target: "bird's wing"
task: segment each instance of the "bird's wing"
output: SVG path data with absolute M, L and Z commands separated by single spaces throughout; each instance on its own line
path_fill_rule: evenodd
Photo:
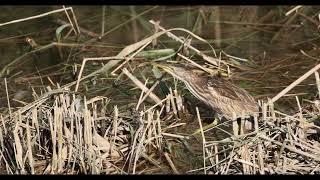
M 212 77 L 208 79 L 208 86 L 212 87 L 221 97 L 225 97 L 234 100 L 248 102 L 254 102 L 254 98 L 248 94 L 248 92 L 241 88 L 235 85 L 228 81 L 218 77 Z

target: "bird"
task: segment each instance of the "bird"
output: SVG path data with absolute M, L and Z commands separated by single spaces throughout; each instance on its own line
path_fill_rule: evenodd
M 229 120 L 234 120 L 243 117 L 252 117 L 255 113 L 259 112 L 259 107 L 254 98 L 245 90 L 225 79 L 220 76 L 217 73 L 209 77 L 206 72 L 199 68 L 191 65 L 185 64 L 154 64 L 184 83 L 189 91 L 198 99 L 213 109 L 217 116 L 220 121 L 223 117 Z

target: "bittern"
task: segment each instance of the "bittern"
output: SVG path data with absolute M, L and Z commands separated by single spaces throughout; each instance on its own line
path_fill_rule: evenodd
M 206 75 L 205 71 L 201 70 L 198 68 L 188 65 L 179 65 L 157 64 L 156 66 L 160 67 L 165 71 L 170 74 L 174 77 L 180 80 L 185 84 L 187 88 L 195 97 L 209 106 L 215 111 L 218 116 L 220 120 L 224 117 L 229 120 L 236 120 L 236 119 L 244 116 L 247 117 L 253 116 L 255 112 L 258 112 L 259 108 L 253 97 L 245 90 L 239 87 L 227 80 L 217 75 L 210 76 Z

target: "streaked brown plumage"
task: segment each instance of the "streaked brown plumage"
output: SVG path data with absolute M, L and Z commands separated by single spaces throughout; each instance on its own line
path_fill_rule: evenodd
M 259 110 L 258 106 L 253 97 L 249 95 L 247 91 L 218 76 L 212 76 L 205 75 L 204 71 L 194 67 L 187 66 L 157 65 L 173 76 L 182 81 L 183 81 L 191 93 L 197 98 L 212 108 L 220 117 L 223 116 L 229 120 L 234 119 L 233 113 L 235 113 L 235 118 L 241 117 L 244 113 L 245 116 L 251 116 Z

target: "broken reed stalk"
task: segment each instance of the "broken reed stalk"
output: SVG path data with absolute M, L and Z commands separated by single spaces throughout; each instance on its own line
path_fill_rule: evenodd
M 142 90 L 141 95 L 137 104 L 136 109 L 137 111 L 139 108 L 139 107 L 150 94 L 160 82 L 158 79 L 153 85 L 146 93 L 142 98 L 143 92 Z M 146 82 L 144 86 L 146 87 L 147 81 Z M 157 105 L 159 103 L 158 101 Z
M 167 133 L 162 132 L 161 134 L 164 136 L 175 138 L 182 139 L 190 139 L 188 137 L 180 135 L 175 134 Z
M 75 34 L 80 34 L 80 30 L 77 24 L 77 22 L 74 15 L 73 10 L 72 13 L 72 14 L 76 24 L 76 28 L 78 29 L 75 29 L 75 26 L 72 21 L 69 15 L 67 10 L 64 5 L 62 6 L 68 19 L 73 30 Z M 72 10 L 72 9 L 71 7 L 70 10 Z
M 270 102 L 273 103 L 276 101 L 292 89 L 297 85 L 299 84 L 320 68 L 320 64 L 319 64 L 301 76 L 295 81 L 288 86 L 283 90 L 282 91 L 272 98 Z
M 152 121 L 148 120 L 146 126 L 142 125 L 141 128 L 142 128 L 141 130 L 143 131 L 141 135 L 140 134 L 140 138 L 139 136 L 136 137 L 139 137 L 139 143 L 138 143 L 136 148 L 135 151 L 135 155 L 133 163 L 133 169 L 132 173 L 135 174 L 136 170 L 136 165 L 141 153 L 145 149 L 144 146 L 145 141 L 146 137 L 146 134 L 149 128 L 150 128 L 151 122 Z M 150 112 L 149 110 L 147 115 L 149 119 L 153 114 L 154 112 L 155 111 Z
M 3 23 L 0 24 L 0 27 L 3 26 L 7 25 L 21 22 L 30 20 L 39 18 L 50 15 L 51 14 L 52 14 L 68 10 L 72 10 L 72 7 L 66 7 L 68 8 L 64 8 L 55 10 L 48 12 L 33 16 L 27 17 L 29 18 L 24 18 L 20 19 L 7 22 Z
M 114 117 L 112 127 L 113 125 L 112 129 L 113 135 L 113 140 L 111 144 L 111 150 L 113 149 L 113 145 L 114 147 L 116 142 L 118 130 L 118 122 L 119 114 L 117 106 L 114 106 Z
M 163 102 L 166 101 L 168 101 L 168 98 L 170 101 L 170 97 L 168 95 L 167 98 L 162 99 L 162 100 L 148 109 L 146 110 L 142 113 L 143 115 L 148 112 L 154 109 L 155 107 L 160 106 L 161 107 Z
M 12 117 L 12 113 L 10 103 L 9 95 L 8 91 L 7 82 L 6 78 L 4 78 L 5 88 L 6 91 L 7 103 L 9 111 L 9 116 Z
M 33 155 L 32 156 L 33 151 L 31 145 L 31 134 L 29 124 L 29 120 L 27 120 L 27 126 L 26 130 L 27 140 L 27 147 L 28 155 L 27 153 L 28 157 L 29 165 L 31 170 L 31 174 L 35 174 L 34 164 Z
M 103 35 L 105 30 L 105 11 L 106 7 L 104 4 L 102 7 L 102 13 L 101 28 L 101 32 L 100 39 Z
M 176 168 L 168 153 L 166 152 L 163 153 L 163 154 L 165 157 L 170 166 L 174 173 L 175 174 L 180 174 L 178 170 Z
M 125 59 L 123 58 L 124 57 L 120 58 L 116 56 L 113 57 L 104 57 L 88 58 L 84 58 L 82 62 L 82 63 L 78 76 L 77 81 L 66 85 L 66 87 L 68 87 L 74 84 L 76 84 L 75 88 L 75 92 L 79 91 L 78 90 L 80 81 L 87 78 L 94 76 L 105 70 L 102 68 L 82 78 L 82 74 L 86 63 L 88 61 L 99 61 L 112 60 L 116 60 L 120 59 L 118 60 Z M 107 67 L 109 66 L 105 66 L 103 67 Z
M 141 91 L 140 95 L 137 106 L 136 105 L 136 110 L 138 110 L 139 106 L 140 106 L 143 95 L 144 91 Z M 144 86 L 146 86 L 148 82 L 148 79 L 146 79 Z
M 19 127 L 20 126 L 16 124 L 13 132 L 15 145 L 14 148 L 15 156 L 15 160 L 17 165 L 20 170 L 20 173 L 23 174 L 25 173 L 24 165 L 23 160 L 23 149 L 20 138 L 18 134 L 20 129 Z
M 206 143 L 205 136 L 203 130 L 202 124 L 199 111 L 198 107 L 196 107 L 197 117 L 199 124 L 201 134 L 202 138 L 202 143 L 203 159 L 203 166 L 204 174 L 206 174 L 206 147 L 205 149 Z
M 174 97 L 171 86 L 169 89 L 170 93 L 170 101 L 172 105 L 173 106 L 171 106 L 175 117 L 178 119 L 179 119 L 177 115 L 178 114 L 177 111 L 177 107 L 175 102 Z
M 158 135 L 162 134 L 162 131 L 160 119 L 160 115 L 164 107 L 163 105 L 162 108 L 160 112 L 158 110 L 156 111 L 157 117 L 156 122 L 157 120 L 157 130 L 156 128 L 157 132 L 157 136 Z M 163 140 L 162 142 L 162 137 L 158 138 L 157 139 L 157 146 L 159 150 L 162 149 L 162 144 Z
M 146 47 L 150 44 L 148 43 L 147 43 L 142 46 L 128 57 L 126 57 L 124 62 L 114 69 L 110 74 L 115 76 L 116 75 L 115 72 L 119 70 L 121 68 L 131 60 L 140 52 Z
M 287 16 L 291 14 L 296 11 L 297 13 L 297 10 L 303 7 L 304 6 L 299 5 L 297 6 L 296 6 L 284 14 Z
M 297 96 L 295 96 L 298 108 L 299 112 L 299 117 L 301 121 L 303 121 L 303 117 L 302 110 L 299 99 Z
M 316 83 L 318 91 L 319 97 L 320 95 L 320 79 L 318 71 L 315 71 L 315 75 Z
M 145 86 L 143 85 L 141 81 L 140 81 L 134 76 L 125 68 L 121 70 L 123 71 L 123 73 L 129 77 L 135 85 L 141 89 L 141 90 L 145 92 L 145 93 L 149 91 L 149 89 Z M 149 97 L 157 103 L 160 103 L 158 104 L 162 105 L 160 98 L 156 95 L 154 93 L 150 92 Z

